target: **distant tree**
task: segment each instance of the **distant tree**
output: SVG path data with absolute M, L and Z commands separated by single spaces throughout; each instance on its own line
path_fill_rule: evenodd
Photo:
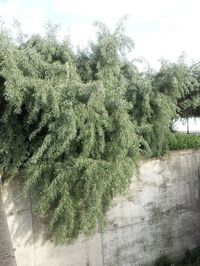
M 195 66 L 193 67 L 188 68 L 188 72 L 190 76 L 190 84 L 187 85 L 187 88 L 184 94 L 178 99 L 177 106 L 177 112 L 180 116 L 184 118 L 191 117 L 200 117 L 200 68 L 199 66 Z

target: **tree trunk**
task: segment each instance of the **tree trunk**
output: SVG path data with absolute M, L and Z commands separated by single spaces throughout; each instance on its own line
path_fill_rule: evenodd
M 186 120 L 187 122 L 187 134 L 189 134 L 189 120 L 188 116 Z
M 1 191 L 1 186 L 0 189 L 0 266 L 17 266 L 16 262 L 13 248 L 9 230 L 8 226 L 7 221 L 6 215 L 4 209 L 2 196 Z

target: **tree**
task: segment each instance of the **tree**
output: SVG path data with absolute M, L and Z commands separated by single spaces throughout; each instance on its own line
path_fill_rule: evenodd
M 138 143 L 134 125 L 131 121 L 128 112 L 129 106 L 125 98 L 124 81 L 118 78 L 117 65 L 108 74 L 107 54 L 103 55 L 104 61 L 98 64 L 98 70 L 96 74 L 96 80 L 86 80 L 82 82 L 76 64 L 75 56 L 67 42 L 59 43 L 56 39 L 54 34 L 46 37 L 34 36 L 18 47 L 9 40 L 7 36 L 1 34 L 0 43 L 1 108 L 1 144 L 0 155 L 4 172 L 11 176 L 17 176 L 23 180 L 25 194 L 31 192 L 38 201 L 37 211 L 42 214 L 49 213 L 49 228 L 56 243 L 63 243 L 77 238 L 81 233 L 90 234 L 95 230 L 97 221 L 103 226 L 105 220 L 105 215 L 111 204 L 113 197 L 125 190 L 129 185 L 138 153 Z M 103 44 L 113 38 L 111 34 L 107 41 L 107 36 L 100 38 L 94 49 L 97 54 L 104 49 Z M 111 61 L 118 57 L 118 46 Z
M 137 132 L 140 137 L 141 146 L 142 152 L 149 156 L 159 156 L 164 154 L 168 149 L 168 136 L 171 130 L 170 125 L 172 121 L 178 117 L 196 116 L 199 105 L 199 83 L 196 77 L 189 67 L 181 60 L 173 64 L 163 61 L 161 69 L 157 72 L 152 71 L 138 74 L 137 80 L 133 71 L 129 72 L 133 74 L 128 75 L 127 81 L 128 85 L 127 92 L 127 99 L 134 105 L 130 113 L 133 120 L 137 121 Z
M 158 72 L 152 71 L 140 73 L 134 64 L 127 59 L 126 52 L 133 48 L 133 41 L 124 34 L 124 21 L 122 20 L 117 26 L 113 34 L 103 23 L 97 23 L 97 40 L 89 44 L 88 49 L 74 53 L 69 41 L 58 42 L 56 38 L 57 26 L 48 25 L 48 31 L 46 37 L 36 35 L 24 42 L 15 44 L 3 30 L 0 36 L 0 156 L 1 167 L 6 174 L 11 177 L 20 178 L 24 184 L 24 194 L 32 193 L 37 202 L 37 212 L 49 215 L 49 229 L 55 242 L 62 243 L 76 239 L 81 234 L 89 235 L 95 231 L 97 222 L 103 227 L 106 220 L 106 213 L 110 207 L 115 196 L 124 191 L 130 183 L 132 175 L 140 154 L 147 156 L 160 156 L 168 150 L 168 139 L 171 121 L 178 116 L 193 115 L 199 115 L 199 71 L 197 67 L 191 68 L 181 61 L 171 64 L 165 61 Z

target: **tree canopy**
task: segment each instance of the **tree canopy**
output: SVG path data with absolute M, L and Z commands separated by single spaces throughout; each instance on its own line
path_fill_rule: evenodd
M 97 29 L 97 40 L 89 44 L 87 49 L 74 52 L 69 41 L 58 42 L 55 32 L 50 29 L 45 37 L 35 35 L 26 40 L 16 44 L 3 30 L 0 34 L 0 160 L 1 168 L 8 176 L 21 179 L 24 184 L 24 194 L 31 193 L 37 200 L 37 212 L 49 215 L 49 229 L 55 242 L 62 243 L 76 239 L 81 234 L 89 235 L 96 230 L 97 221 L 102 227 L 106 220 L 106 213 L 109 209 L 115 196 L 125 191 L 129 184 L 138 160 L 140 156 L 162 155 L 168 148 L 168 137 L 171 121 L 178 116 L 199 116 L 200 104 L 200 91 L 199 87 L 200 73 L 198 67 L 191 68 L 181 61 L 173 64 L 164 62 L 160 70 L 143 73 L 139 72 L 135 64 L 127 59 L 126 53 L 135 46 L 133 41 L 125 35 L 123 20 L 117 26 L 113 34 L 103 23 L 96 23 Z

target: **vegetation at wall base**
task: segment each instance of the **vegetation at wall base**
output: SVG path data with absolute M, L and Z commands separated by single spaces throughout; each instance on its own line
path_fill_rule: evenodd
M 146 72 L 139 72 L 135 64 L 127 59 L 126 53 L 135 47 L 133 41 L 125 35 L 124 20 L 121 20 L 113 33 L 103 23 L 96 23 L 97 31 L 97 40 L 88 44 L 88 48 L 74 52 L 69 40 L 58 41 L 56 33 L 57 28 L 49 25 L 46 36 L 35 35 L 25 40 L 20 32 L 20 41 L 14 41 L 2 27 L 0 34 L 0 166 L 2 171 L 11 178 L 20 178 L 24 185 L 24 195 L 31 193 L 37 201 L 36 211 L 41 215 L 47 215 L 49 219 L 49 229 L 54 241 L 59 244 L 76 240 L 80 234 L 90 235 L 95 231 L 98 223 L 102 229 L 106 222 L 106 213 L 112 205 L 113 198 L 127 189 L 140 156 L 149 157 L 163 155 L 170 149 L 183 145 L 181 137 L 170 135 L 171 130 L 169 125 L 173 119 L 182 116 L 200 116 L 200 70 L 197 65 L 193 68 L 186 65 L 182 59 L 175 63 L 163 62 L 161 69 L 157 72 L 150 70 Z M 196 147 L 199 142 L 195 140 L 187 140 L 187 148 Z
M 176 150 L 193 149 L 199 149 L 200 147 L 200 135 L 196 135 L 180 133 L 173 134 L 175 133 L 170 133 L 168 137 L 168 144 L 169 150 Z
M 175 261 L 168 256 L 165 256 L 159 259 L 158 260 L 154 265 L 155 266 L 190 266 L 199 266 L 200 264 L 200 247 L 198 247 L 191 250 L 187 250 L 183 259 L 179 261 L 180 262 Z

